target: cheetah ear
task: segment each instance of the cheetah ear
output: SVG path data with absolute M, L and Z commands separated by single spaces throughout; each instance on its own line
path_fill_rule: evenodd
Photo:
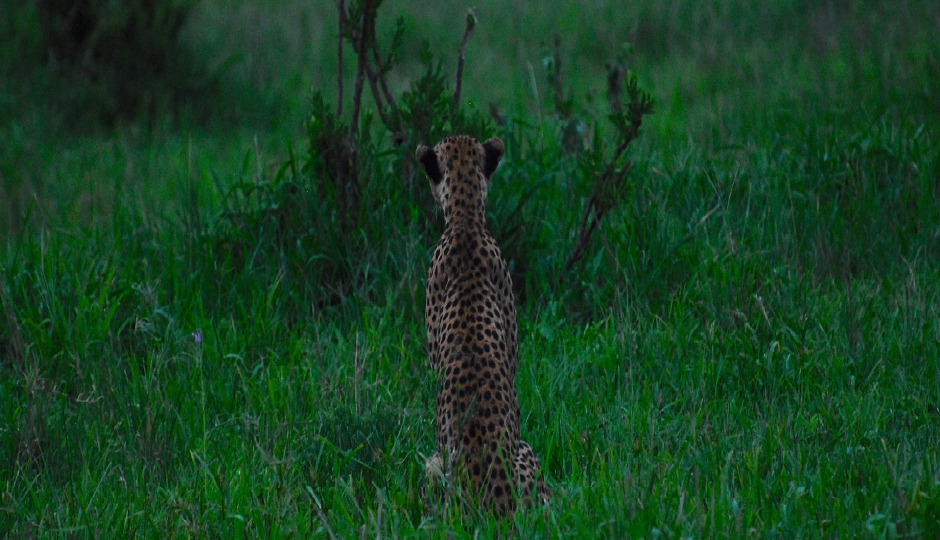
M 430 148 L 421 144 L 416 151 L 415 156 L 429 180 L 435 185 L 440 183 L 443 177 L 435 152 Z
M 496 169 L 504 154 L 505 149 L 503 141 L 497 137 L 493 137 L 484 142 L 483 145 L 485 157 L 484 168 L 484 173 L 487 178 L 491 177 Z

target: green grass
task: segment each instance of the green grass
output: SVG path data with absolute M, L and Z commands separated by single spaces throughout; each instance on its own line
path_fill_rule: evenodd
M 441 537 L 516 531 L 523 537 L 935 537 L 940 534 L 940 320 L 940 52 L 936 6 L 929 2 L 772 2 L 758 9 L 745 2 L 563 4 L 550 11 L 518 4 L 479 3 L 463 95 L 481 109 L 493 101 L 512 121 L 502 130 L 508 151 L 490 190 L 491 225 L 513 267 L 520 307 L 519 393 L 525 437 L 542 459 L 554 499 L 545 509 L 519 513 L 511 523 L 436 521 L 421 515 L 424 456 L 432 453 L 434 381 L 424 352 L 423 281 L 439 225 L 427 222 L 401 182 L 392 151 L 373 168 L 362 227 L 348 238 L 338 234 L 336 213 L 289 203 L 290 187 L 306 180 L 281 164 L 306 150 L 303 131 L 310 86 L 333 92 L 335 24 L 333 6 L 284 1 L 262 8 L 246 0 L 231 9 L 204 2 L 187 35 L 213 64 L 224 64 L 232 118 L 195 128 L 179 120 L 84 130 L 67 125 L 44 97 L 55 81 L 42 71 L 25 78 L 7 63 L 0 90 L 0 446 L 0 536 Z M 634 42 L 633 68 L 659 103 L 635 148 L 626 203 L 607 215 L 582 264 L 557 291 L 548 285 L 572 247 L 588 180 L 564 148 L 541 65 L 551 31 L 560 32 L 565 89 L 576 99 L 575 116 L 604 136 L 604 64 L 625 39 Z M 461 12 L 391 3 L 382 6 L 381 36 L 400 12 L 409 27 L 395 93 L 408 87 L 422 39 L 445 50 L 445 70 L 454 65 Z M 26 40 L 3 42 L 2 56 L 31 47 Z M 519 221 L 502 221 L 522 200 Z

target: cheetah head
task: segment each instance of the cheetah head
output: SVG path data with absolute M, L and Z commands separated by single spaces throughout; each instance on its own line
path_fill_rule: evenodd
M 436 202 L 446 211 L 451 201 L 451 194 L 467 192 L 468 196 L 478 193 L 482 203 L 486 198 L 489 182 L 504 153 L 504 143 L 497 137 L 490 138 L 481 144 L 475 139 L 469 136 L 452 136 L 441 140 L 433 149 L 423 145 L 419 146 L 416 151 L 416 158 L 427 176 Z

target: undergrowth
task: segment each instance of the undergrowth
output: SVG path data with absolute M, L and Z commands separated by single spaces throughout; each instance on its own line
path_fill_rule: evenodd
M 789 48 L 783 11 L 802 18 L 805 6 L 773 5 L 748 18 L 733 4 L 670 7 L 653 3 L 646 13 L 675 38 L 680 21 L 695 31 L 671 46 L 638 22 L 629 67 L 658 102 L 629 151 L 614 159 L 620 127 L 610 120 L 609 80 L 581 86 L 563 51 L 588 47 L 590 39 L 563 33 L 545 42 L 537 81 L 506 67 L 503 77 L 544 89 L 538 112 L 511 103 L 487 111 L 467 84 L 456 107 L 448 62 L 429 55 L 394 98 L 399 116 L 364 107 L 355 123 L 328 91 L 310 95 L 307 112 L 295 122 L 304 139 L 271 141 L 192 134 L 160 144 L 159 135 L 117 130 L 114 140 L 31 142 L 37 129 L 10 119 L 0 172 L 5 193 L 17 195 L 0 254 L 0 459 L 0 534 L 14 536 L 491 536 L 498 532 L 529 537 L 934 537 L 940 534 L 940 273 L 940 135 L 918 66 L 931 66 L 937 51 L 904 38 L 889 18 L 820 28 L 811 52 L 790 48 L 776 64 L 748 36 L 767 28 Z M 432 520 L 420 507 L 425 455 L 433 452 L 433 385 L 425 354 L 423 279 L 441 222 L 410 159 L 415 147 L 457 128 L 505 140 L 506 154 L 492 181 L 487 220 L 512 268 L 520 315 L 519 393 L 524 437 L 541 457 L 554 498 L 545 508 L 519 513 L 511 522 Z M 792 87 L 744 95 L 735 67 L 708 53 L 716 27 L 736 12 L 740 23 L 726 33 L 758 75 L 791 66 Z M 358 199 L 340 197 L 332 143 L 354 140 Z M 593 196 L 611 198 L 580 259 L 566 271 Z M 623 105 L 630 102 L 628 65 L 613 55 L 585 72 L 618 74 Z M 821 53 L 830 65 L 849 72 L 824 84 L 797 68 Z M 889 46 L 909 52 L 913 68 L 852 32 L 880 27 Z M 612 191 L 597 190 L 598 173 L 612 163 L 625 180 Z M 468 83 L 486 31 L 482 15 L 467 53 Z M 682 69 L 703 57 L 718 71 L 713 80 Z M 920 18 L 898 14 L 916 38 Z M 410 36 L 404 34 L 400 59 L 407 68 Z M 642 54 L 665 64 L 647 73 Z M 848 94 L 832 102 L 830 83 Z M 861 40 L 852 49 L 839 36 Z

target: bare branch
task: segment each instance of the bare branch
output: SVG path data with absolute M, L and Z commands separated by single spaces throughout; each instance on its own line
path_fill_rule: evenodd
M 385 113 L 385 108 L 383 102 L 383 97 L 379 92 L 377 80 L 378 76 L 371 65 L 367 60 L 365 65 L 366 77 L 369 83 L 370 87 L 378 113 L 383 123 L 390 128 L 389 119 Z
M 343 0 L 336 0 L 336 4 L 338 13 L 338 39 L 337 59 L 338 63 L 337 70 L 337 107 L 336 118 L 341 117 L 343 100 L 343 75 L 342 71 L 343 65 L 343 31 L 345 24 L 345 9 Z
M 595 210 L 596 200 L 596 196 L 592 195 L 585 207 L 585 209 L 579 230 L 578 237 L 575 247 L 565 263 L 565 272 L 570 271 L 573 267 L 583 256 L 592 234 L 598 223 L 599 218 Z M 590 218 L 590 224 L 587 222 Z
M 367 79 L 380 117 L 385 125 L 392 131 L 396 129 L 393 122 L 397 122 L 399 113 L 397 106 L 385 80 L 384 74 L 386 70 L 379 56 L 375 27 L 377 12 L 371 2 L 363 2 L 363 19 L 359 27 L 354 26 L 354 22 L 346 20 L 346 29 L 353 43 L 358 57 L 356 85 L 358 99 L 354 99 L 354 118 L 358 119 L 358 112 L 361 107 L 361 84 Z M 390 116 L 384 109 L 387 105 L 391 110 Z M 367 57 L 370 49 L 372 53 L 372 61 Z
M 397 122 L 398 116 L 398 110 L 384 77 L 385 71 L 379 56 L 375 25 L 376 21 L 376 14 L 372 13 L 368 20 L 370 24 L 367 43 L 365 45 L 366 49 L 371 49 L 373 60 L 375 64 L 374 69 L 367 58 L 365 66 L 366 73 L 378 112 L 383 122 L 391 132 L 398 128 L 391 121 Z M 389 107 L 391 116 L 386 115 L 385 105 Z
M 612 185 L 621 185 L 633 164 L 628 162 L 620 171 L 616 172 L 609 166 L 595 184 L 594 190 L 585 207 L 575 247 L 566 261 L 565 272 L 570 271 L 583 257 L 592 235 L 603 217 L 612 208 L 610 203 L 603 194 L 608 193 Z M 616 162 L 622 151 L 618 147 L 618 151 L 612 163 Z M 626 145 L 620 145 L 625 149 Z
M 360 208 L 359 177 L 357 165 L 358 159 L 358 148 L 357 135 L 359 128 L 359 117 L 361 106 L 363 86 L 368 60 L 365 54 L 369 41 L 369 30 L 374 24 L 375 11 L 372 0 L 363 0 L 361 20 L 354 21 L 344 18 L 342 30 L 348 31 L 354 46 L 357 57 L 356 77 L 354 86 L 353 105 L 348 133 L 336 157 L 337 174 L 336 179 L 337 194 L 342 211 L 341 226 L 344 231 L 348 231 L 354 217 L 358 216 Z
M 554 72 L 552 83 L 552 88 L 554 100 L 557 108 L 564 101 L 562 84 L 561 67 L 560 38 L 559 33 L 554 33 L 553 38 L 553 50 Z M 567 120 L 570 116 L 570 112 L 566 111 L 561 113 Z
M 459 51 L 457 67 L 455 88 L 453 96 L 454 107 L 458 108 L 460 104 L 460 98 L 464 65 L 465 61 L 465 51 L 471 34 L 476 23 L 476 17 L 472 10 L 468 10 L 466 17 L 466 27 L 462 42 Z
M 372 15 L 372 4 L 370 0 L 363 0 L 363 11 L 361 25 L 358 33 L 356 46 L 357 62 L 357 68 L 354 91 L 353 102 L 353 109 L 351 121 L 351 127 L 354 131 L 358 131 L 358 119 L 360 110 L 365 66 L 368 61 L 365 55 L 365 48 L 367 41 L 368 28 L 370 27 L 369 20 Z
M 380 60 L 377 43 L 377 42 L 374 38 L 372 44 L 373 58 L 376 66 L 378 82 L 382 91 L 385 101 L 391 110 L 391 117 L 397 119 L 399 114 L 397 106 L 385 79 L 385 69 Z M 388 122 L 385 122 L 387 126 L 391 127 Z M 373 29 L 373 37 L 375 34 L 374 27 Z M 378 102 L 378 98 L 376 98 L 377 104 Z
M 629 124 L 623 125 L 620 130 L 621 139 L 606 167 L 595 179 L 593 191 L 585 207 L 575 246 L 566 261 L 564 271 L 559 277 L 559 284 L 565 273 L 571 270 L 584 256 L 591 237 L 603 217 L 611 208 L 615 201 L 610 200 L 612 188 L 622 185 L 633 164 L 628 161 L 618 172 L 617 167 L 624 153 L 633 140 L 638 136 L 644 114 L 648 112 L 649 104 L 641 100 L 639 103 L 631 102 L 629 109 Z

